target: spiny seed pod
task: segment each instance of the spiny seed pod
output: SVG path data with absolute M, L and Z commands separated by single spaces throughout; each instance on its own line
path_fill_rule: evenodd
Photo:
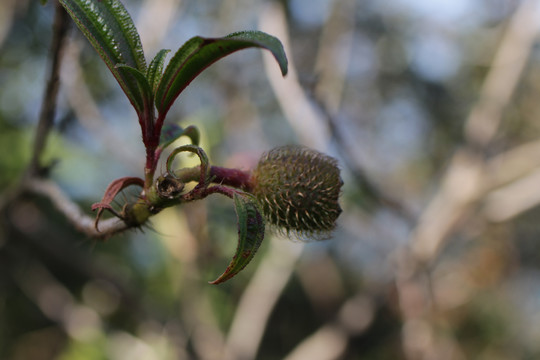
M 342 211 L 339 205 L 338 200 L 343 182 L 335 159 L 309 148 L 298 146 L 286 146 L 276 148 L 263 155 L 252 175 L 253 187 L 253 192 L 260 204 L 264 214 L 268 222 L 278 227 L 289 235 L 293 234 L 303 238 L 309 238 L 322 239 L 327 238 L 335 227 L 336 220 Z

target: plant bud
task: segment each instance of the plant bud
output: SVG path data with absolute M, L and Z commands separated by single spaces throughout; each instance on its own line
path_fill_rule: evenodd
M 260 204 L 267 221 L 283 230 L 289 235 L 293 234 L 303 238 L 311 238 L 322 239 L 327 238 L 335 227 L 336 220 L 342 211 L 339 205 L 338 200 L 343 182 L 335 159 L 309 148 L 298 146 L 286 146 L 276 148 L 263 155 L 253 173 L 253 192 Z

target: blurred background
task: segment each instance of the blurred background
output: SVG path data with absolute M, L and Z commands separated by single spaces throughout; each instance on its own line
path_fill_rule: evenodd
M 160 213 L 142 231 L 130 231 L 101 242 L 79 233 L 46 197 L 28 194 L 9 199 L 30 159 L 48 66 L 55 4 L 40 5 L 38 1 L 1 0 L 0 5 L 0 359 L 8 359 L 436 359 L 539 359 L 540 355 L 540 227 L 538 220 L 540 197 L 540 49 L 539 45 L 540 1 L 496 0 L 299 0 L 261 1 L 123 0 L 139 30 L 148 60 L 162 48 L 174 50 L 194 35 L 217 37 L 241 30 L 260 29 L 283 40 L 290 62 L 290 74 L 283 80 L 273 59 L 259 50 L 243 50 L 215 64 L 194 81 L 172 108 L 168 121 L 198 126 L 212 164 L 249 169 L 263 152 L 280 145 L 300 142 L 338 158 L 345 183 L 341 200 L 343 211 L 331 240 L 315 242 L 291 241 L 269 231 L 255 259 L 236 278 L 218 286 L 209 285 L 226 267 L 236 247 L 236 218 L 231 200 L 218 196 Z M 63 60 L 56 123 L 45 150 L 52 180 L 87 212 L 101 197 L 108 183 L 121 176 L 142 176 L 145 155 L 135 114 L 114 79 L 80 32 L 72 25 Z

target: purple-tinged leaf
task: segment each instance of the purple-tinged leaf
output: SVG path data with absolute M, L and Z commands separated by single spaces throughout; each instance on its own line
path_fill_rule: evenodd
M 233 195 L 238 222 L 238 245 L 234 256 L 224 273 L 215 280 L 210 282 L 210 284 L 220 284 L 230 279 L 240 272 L 253 258 L 261 244 L 264 238 L 265 226 L 263 218 L 257 204 L 256 200 L 252 195 L 245 193 L 238 192 Z
M 236 51 L 248 48 L 261 48 L 269 50 L 275 57 L 284 76 L 287 72 L 287 59 L 281 42 L 275 37 L 259 31 L 247 31 L 231 34 L 222 38 L 211 38 L 195 37 L 186 42 L 176 53 L 170 61 L 163 74 L 155 94 L 156 107 L 161 118 L 163 118 L 175 100 L 194 78 L 198 76 L 203 70 L 218 60 Z
M 107 188 L 101 201 L 98 203 L 93 204 L 91 208 L 93 211 L 98 210 L 95 223 L 95 228 L 98 229 L 98 224 L 104 210 L 108 210 L 112 211 L 112 207 L 111 204 L 114 199 L 118 193 L 129 186 L 133 185 L 144 186 L 144 180 L 140 178 L 136 177 L 124 177 L 115 180 L 109 184 Z

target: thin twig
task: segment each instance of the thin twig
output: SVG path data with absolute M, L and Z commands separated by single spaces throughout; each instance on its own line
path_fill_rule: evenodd
M 41 159 L 48 137 L 53 125 L 56 112 L 56 102 L 60 83 L 59 76 L 62 57 L 70 22 L 69 16 L 60 3 L 55 1 L 55 17 L 53 29 L 53 36 L 51 46 L 51 57 L 50 72 L 44 95 L 38 124 L 35 136 L 32 156 L 28 170 L 28 176 L 37 176 L 42 168 Z

